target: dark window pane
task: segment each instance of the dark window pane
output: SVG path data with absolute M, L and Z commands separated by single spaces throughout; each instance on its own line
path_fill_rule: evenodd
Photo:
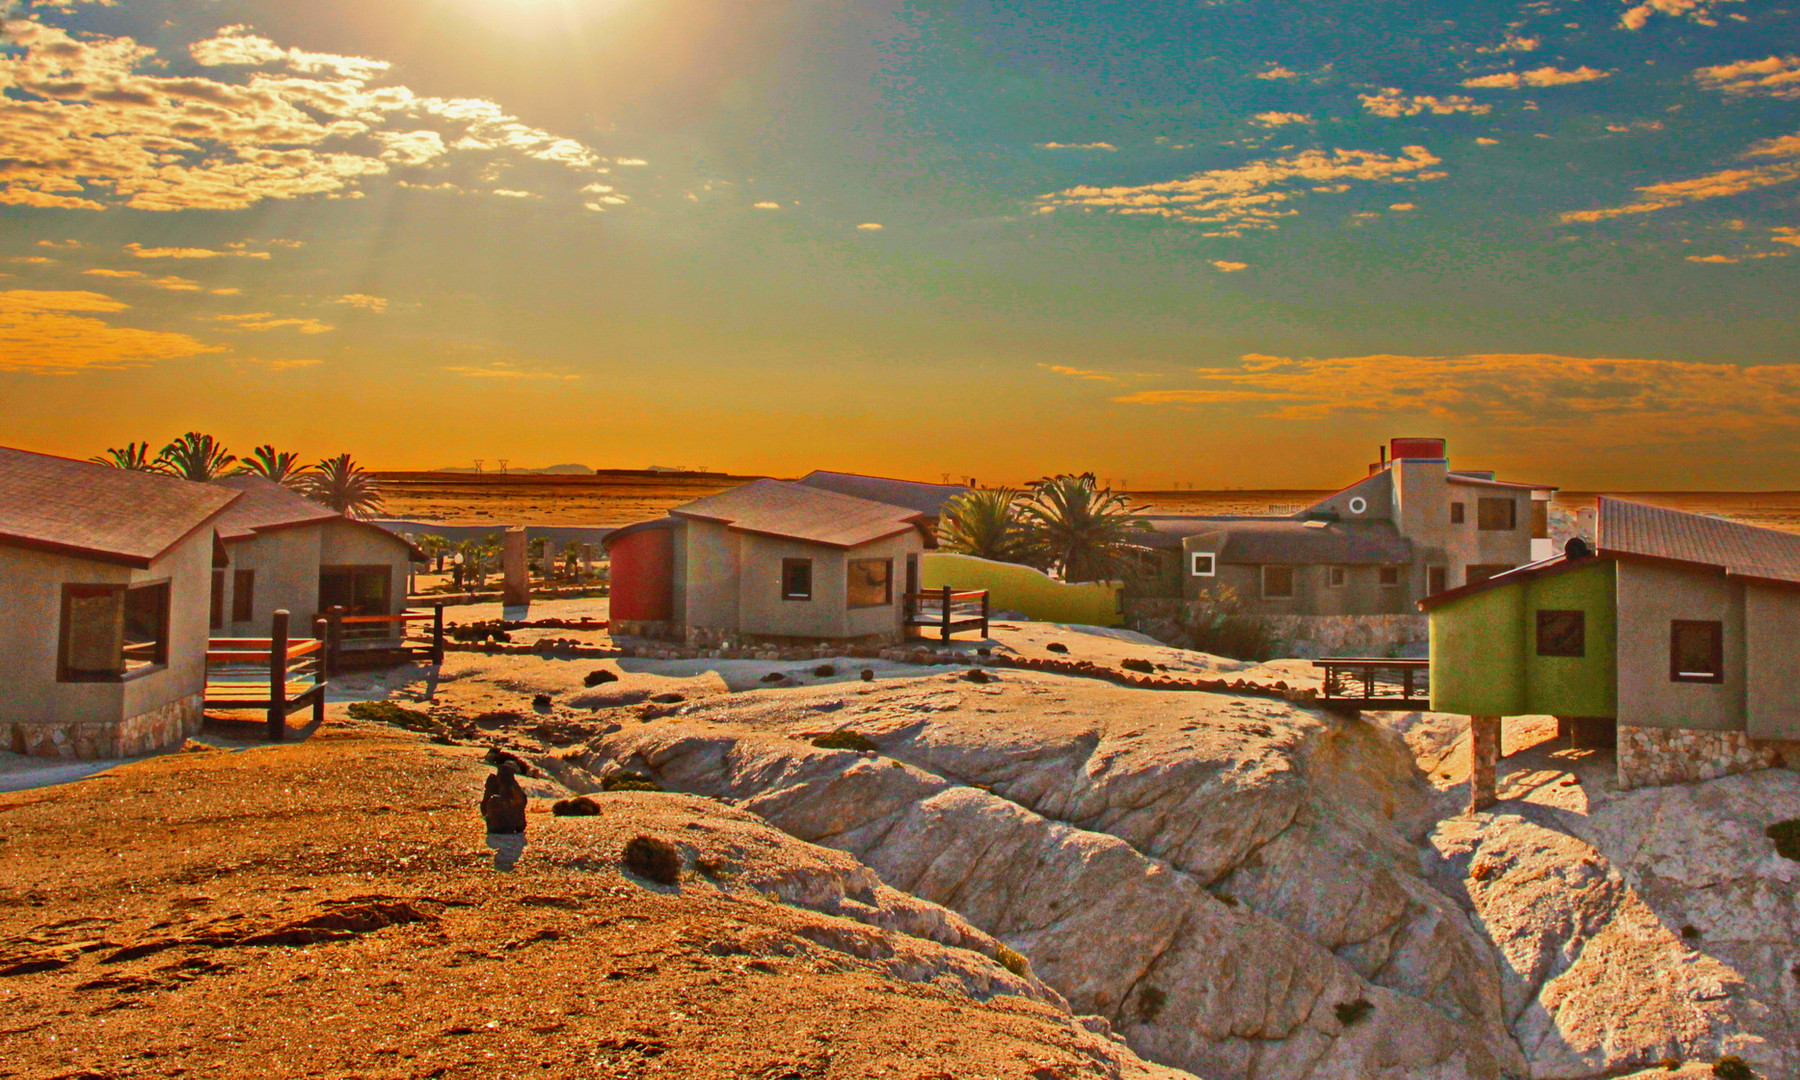
M 234 575 L 232 609 L 233 622 L 247 621 L 253 618 L 255 573 L 253 570 L 237 570 Z
M 1446 591 L 1447 579 L 1447 571 L 1445 567 L 1429 567 L 1428 572 L 1428 593 L 1433 595 Z
M 1293 568 L 1286 566 L 1264 566 L 1262 571 L 1263 583 L 1263 597 L 1268 598 L 1288 598 L 1294 595 L 1293 576 Z
M 784 559 L 782 565 L 782 598 L 789 600 L 810 600 L 812 592 L 812 559 Z
M 1715 621 L 1697 621 L 1677 620 L 1672 622 L 1671 639 L 1671 680 L 1679 682 L 1706 682 L 1715 683 L 1723 681 L 1723 642 L 1722 623 Z
M 1516 529 L 1516 505 L 1514 500 L 1509 498 L 1479 498 L 1478 503 L 1478 529 L 1485 531 L 1510 531 Z
M 1549 657 L 1585 657 L 1585 612 L 1569 610 L 1539 610 L 1537 614 L 1537 655 Z
M 1454 502 L 1450 504 L 1450 520 L 1452 524 L 1461 524 L 1465 523 L 1465 504 L 1461 502 Z

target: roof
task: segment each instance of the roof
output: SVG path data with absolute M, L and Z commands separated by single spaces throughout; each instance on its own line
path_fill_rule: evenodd
M 603 547 L 610 549 L 615 542 L 623 537 L 641 532 L 673 528 L 676 523 L 673 518 L 664 517 L 634 523 L 611 530 L 601 541 Z
M 1595 565 L 1598 559 L 1591 551 L 1576 557 L 1560 554 L 1544 560 L 1518 566 L 1483 580 L 1443 591 L 1417 601 L 1417 606 L 1424 611 L 1430 611 L 1442 605 L 1469 595 L 1508 585 L 1545 577 L 1550 577 Z
M 925 483 L 847 473 L 816 470 L 797 480 L 799 484 L 818 489 L 903 508 L 932 517 L 940 517 L 943 503 L 970 490 L 964 486 Z
M 1466 475 L 1453 472 L 1446 477 L 1449 483 L 1461 485 L 1519 490 L 1543 490 L 1554 491 L 1560 489 L 1553 485 L 1520 483 L 1494 480 L 1493 479 Z
M 206 524 L 240 496 L 237 492 L 173 477 L 0 447 L 0 543 L 21 546 L 143 568 Z
M 213 481 L 214 485 L 240 492 L 242 497 L 230 506 L 219 521 L 219 532 L 227 542 L 248 538 L 256 533 L 307 524 L 327 522 L 343 516 L 328 507 L 313 501 L 261 476 L 245 474 L 225 477 Z
M 679 517 L 719 522 L 735 530 L 842 548 L 852 547 L 911 531 L 923 523 L 923 513 L 796 483 L 764 479 L 677 507 L 668 512 Z
M 1647 557 L 1722 568 L 1731 575 L 1800 584 L 1800 535 L 1754 526 L 1728 520 L 1603 497 L 1599 498 L 1598 546 L 1602 554 Z
M 1217 532 L 1230 523 L 1243 522 L 1298 521 L 1298 516 L 1276 517 L 1267 515 L 1165 516 L 1141 516 L 1137 518 L 1147 526 L 1143 531 L 1135 531 L 1127 536 L 1126 542 L 1139 547 L 1180 551 L 1186 538 L 1212 532 Z
M 1220 537 L 1212 549 L 1220 563 L 1253 565 L 1388 564 L 1411 562 L 1413 555 L 1412 544 L 1387 521 L 1311 521 L 1280 519 L 1220 521 L 1217 528 L 1198 535 Z

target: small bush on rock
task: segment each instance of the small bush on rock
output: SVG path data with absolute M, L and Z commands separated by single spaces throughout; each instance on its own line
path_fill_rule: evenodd
M 872 752 L 878 750 L 879 746 L 875 741 L 860 733 L 844 729 L 840 729 L 814 738 L 810 743 L 817 748 L 850 750 L 861 752 Z
M 1029 961 L 1021 954 L 1003 943 L 997 945 L 995 960 L 1008 971 L 1021 978 L 1030 978 L 1030 968 Z
M 1340 1024 L 1346 1027 L 1350 1027 L 1363 1019 L 1373 1008 L 1373 1004 L 1362 997 L 1349 1002 L 1341 1003 L 1334 1007 L 1334 1012 Z
M 867 682 L 873 682 L 875 675 L 873 669 L 866 668 L 861 671 L 860 676 L 861 680 Z
M 605 669 L 595 669 L 587 674 L 583 681 L 585 686 L 592 687 L 612 682 L 618 681 L 618 675 Z
M 1766 830 L 1766 835 L 1773 840 L 1778 854 L 1787 859 L 1800 862 L 1800 818 L 1771 825 Z
M 1055 653 L 1061 653 L 1065 654 L 1069 652 L 1068 646 L 1060 642 L 1050 642 L 1045 647 L 1047 651 Z
M 638 876 L 666 885 L 673 885 L 678 882 L 682 859 L 677 849 L 670 842 L 654 837 L 641 834 L 628 841 L 623 850 L 623 860 L 626 867 Z
M 1155 673 L 1155 664 L 1149 660 L 1133 658 L 1128 658 L 1120 662 L 1120 667 L 1126 670 L 1148 674 Z
M 979 668 L 972 668 L 965 673 L 963 677 L 968 681 L 980 684 L 984 684 L 992 681 L 992 677 L 985 671 Z
M 816 677 L 829 677 L 836 674 L 836 670 L 834 666 L 830 664 L 822 664 L 812 668 L 812 674 Z
M 779 672 L 770 672 L 762 677 L 760 681 L 766 683 L 776 683 L 786 681 L 788 677 L 785 673 Z
M 1155 986 L 1146 986 L 1139 992 L 1137 1010 L 1138 1018 L 1146 1023 L 1153 1023 L 1159 1015 L 1167 1000 L 1166 992 Z
M 1755 1074 L 1741 1058 L 1735 1055 L 1726 1055 L 1718 1060 L 1712 1068 L 1713 1075 L 1724 1080 L 1756 1080 Z
M 553 700 L 550 694 L 544 693 L 535 694 L 532 700 L 533 707 L 536 709 L 549 709 L 552 705 Z
M 1683 939 L 1692 940 L 1702 937 L 1702 932 L 1696 927 L 1690 924 L 1684 924 L 1680 929 L 1680 934 Z
M 349 716 L 356 719 L 386 723 L 408 730 L 423 732 L 436 732 L 442 726 L 425 712 L 406 708 L 390 701 L 351 702 L 347 711 Z
M 594 816 L 599 814 L 600 810 L 598 803 L 585 796 L 579 796 L 558 801 L 553 804 L 552 811 L 555 816 Z
M 663 791 L 660 785 L 644 774 L 631 771 L 624 771 L 604 777 L 601 782 L 602 792 L 627 791 Z

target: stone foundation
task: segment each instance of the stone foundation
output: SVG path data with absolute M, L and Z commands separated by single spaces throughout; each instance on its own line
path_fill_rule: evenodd
M 1617 730 L 1617 770 L 1620 789 L 1699 781 L 1774 767 L 1800 767 L 1800 742 L 1754 740 L 1743 732 L 1632 727 L 1620 725 Z
M 140 755 L 178 745 L 200 731 L 204 718 L 203 693 L 196 693 L 168 703 L 156 709 L 119 721 L 31 722 L 19 721 L 11 722 L 10 743 L 12 751 L 34 757 L 82 760 L 103 760 Z
M 1421 613 L 1365 615 L 1284 615 L 1234 614 L 1228 618 L 1262 627 L 1273 640 L 1275 657 L 1315 658 L 1327 656 L 1391 657 L 1424 655 L 1428 644 L 1428 617 Z M 1187 628 L 1220 616 L 1210 602 L 1138 598 L 1125 601 L 1126 626 L 1179 647 L 1192 647 Z

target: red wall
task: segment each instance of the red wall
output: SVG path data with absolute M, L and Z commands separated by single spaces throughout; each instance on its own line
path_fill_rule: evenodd
M 638 531 L 619 538 L 610 545 L 610 619 L 626 621 L 665 621 L 672 615 L 673 529 L 655 528 Z

